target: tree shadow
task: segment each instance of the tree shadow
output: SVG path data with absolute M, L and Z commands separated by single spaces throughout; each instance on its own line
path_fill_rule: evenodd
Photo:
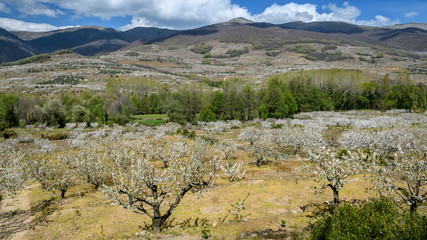
M 20 209 L 12 211 L 4 212 L 0 212 L 0 239 L 9 239 L 15 234 L 29 229 L 29 225 L 30 224 L 25 221 L 31 216 L 31 211 L 19 210 Z

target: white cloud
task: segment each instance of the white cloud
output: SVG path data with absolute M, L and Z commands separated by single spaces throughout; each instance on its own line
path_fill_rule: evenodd
M 339 21 L 354 22 L 361 12 L 357 7 L 351 6 L 346 2 L 342 8 L 336 6 L 335 4 L 331 4 L 327 6 L 323 6 L 324 10 L 329 10 L 329 13 L 324 12 L 320 14 L 317 10 L 317 5 L 306 3 L 308 4 L 297 4 L 292 2 L 285 5 L 279 5 L 275 3 L 271 6 L 266 9 L 263 13 L 253 16 L 252 19 L 256 21 L 262 21 L 274 23 L 283 23 L 293 21 L 301 21 L 305 22 L 320 21 Z
M 109 20 L 113 17 L 132 17 L 131 22 L 121 28 L 122 30 L 140 26 L 170 27 L 177 29 L 186 29 L 226 21 L 233 18 L 242 17 L 256 21 L 262 21 L 274 23 L 284 23 L 292 21 L 302 21 L 306 22 L 317 21 L 343 21 L 356 24 L 362 24 L 379 26 L 397 22 L 399 20 L 393 20 L 379 15 L 371 20 L 358 20 L 361 12 L 357 7 L 353 6 L 348 2 L 344 2 L 342 6 L 331 4 L 319 7 L 317 5 L 309 3 L 305 4 L 290 3 L 282 5 L 275 3 L 259 14 L 252 14 L 245 8 L 232 3 L 231 0 L 74 0 L 70 1 L 60 0 L 0 0 L 15 8 L 25 14 L 32 15 L 39 15 L 56 16 L 64 14 L 64 10 L 71 10 L 76 17 L 97 17 L 105 20 Z
M 95 16 L 108 21 L 111 17 L 118 16 L 132 16 L 133 19 L 129 26 L 138 22 L 159 27 L 170 26 L 181 29 L 186 28 L 196 27 L 204 25 L 228 20 L 237 17 L 250 17 L 250 13 L 246 9 L 234 4 L 229 0 L 82 0 L 64 1 L 50 0 L 65 9 L 69 9 L 73 10 L 75 14 L 85 16 Z M 144 19 L 143 23 L 140 19 Z
M 283 5 L 275 3 L 259 14 L 252 14 L 245 8 L 232 3 L 231 0 L 76 0 L 72 1 L 44 0 L 54 2 L 61 7 L 65 9 L 72 9 L 77 15 L 90 16 L 95 16 L 107 20 L 114 16 L 133 16 L 132 22 L 120 29 L 127 29 L 138 26 L 150 26 L 163 27 L 170 26 L 177 29 L 189 28 L 226 21 L 233 18 L 242 17 L 257 21 L 262 21 L 274 23 L 284 23 L 292 21 L 302 21 L 306 22 L 319 21 L 342 21 L 357 24 L 377 25 L 379 26 L 395 22 L 378 15 L 374 20 L 360 21 L 357 19 L 361 13 L 359 9 L 348 2 L 344 2 L 341 7 L 334 4 L 330 4 L 319 9 L 317 5 L 308 3 L 304 4 L 290 3 Z
M 1 0 L 3 1 L 14 7 L 15 9 L 24 14 L 29 15 L 44 15 L 50 17 L 56 17 L 59 15 L 64 15 L 64 14 L 61 10 L 57 9 L 52 9 L 42 3 L 46 3 L 53 2 L 50 0 Z
M 404 15 L 405 17 L 410 18 L 411 18 L 418 15 L 420 13 L 416 12 L 412 11 L 414 12 L 409 12 Z
M 7 7 L 6 4 L 2 3 L 0 3 L 0 12 L 9 13 L 10 13 L 10 8 Z
M 144 18 L 136 17 L 136 18 L 134 17 L 131 22 L 130 24 L 126 25 L 121 27 L 120 30 L 124 31 L 129 30 L 133 28 L 140 27 L 152 27 L 151 23 Z
M 43 32 L 56 30 L 68 28 L 72 27 L 76 27 L 74 26 L 64 26 L 58 27 L 50 24 L 42 23 L 34 23 L 22 21 L 14 19 L 6 18 L 0 18 L 0 27 L 5 29 L 9 31 L 18 31 L 39 32 Z
M 398 24 L 400 23 L 400 21 L 399 19 L 393 20 L 390 19 L 381 15 L 377 15 L 374 20 L 364 20 L 356 21 L 355 23 L 360 25 L 371 26 L 386 26 Z

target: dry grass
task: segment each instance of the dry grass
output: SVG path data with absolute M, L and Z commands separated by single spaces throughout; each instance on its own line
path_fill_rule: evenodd
M 177 226 L 165 231 L 166 236 L 173 236 L 177 239 L 187 239 L 190 235 L 199 236 L 202 229 L 207 228 L 211 230 L 211 234 L 219 239 L 235 239 L 242 233 L 280 226 L 280 220 L 286 220 L 288 232 L 299 233 L 310 223 L 313 207 L 306 211 L 301 210 L 306 206 L 312 204 L 322 205 L 326 201 L 332 201 L 332 193 L 328 190 L 318 198 L 314 197 L 311 187 L 317 185 L 302 173 L 299 160 L 293 159 L 284 162 L 273 162 L 267 166 L 259 168 L 253 165 L 246 165 L 247 173 L 244 179 L 236 182 L 230 182 L 224 177 L 218 178 L 217 185 L 202 194 L 188 193 L 172 216 L 175 224 L 191 218 L 193 223 L 196 218 L 203 219 L 208 219 L 208 226 L 195 226 L 184 228 Z M 31 239 L 114 239 L 135 238 L 146 220 L 148 223 L 150 218 L 133 213 L 118 206 L 112 206 L 112 202 L 107 200 L 101 192 L 93 190 L 90 185 L 84 184 L 69 190 L 66 195 L 66 199 L 59 199 L 59 192 L 55 193 L 45 191 L 38 187 L 33 190 L 30 195 L 30 203 L 32 207 L 39 206 L 35 211 L 37 227 L 31 232 Z M 342 199 L 365 199 L 375 195 L 364 191 L 368 184 L 360 180 L 351 185 L 345 186 L 340 195 Z M 250 193 L 245 205 L 247 209 L 243 211 L 244 221 L 240 222 L 234 222 L 230 213 L 231 205 L 244 197 Z M 40 203 L 49 199 L 53 201 L 48 209 L 40 208 Z M 243 159 L 247 162 L 254 161 L 247 158 L 243 152 L 238 152 L 237 159 Z M 224 222 L 219 221 L 227 216 Z
M 127 65 L 133 65 L 147 67 L 155 68 L 160 67 L 178 67 L 178 65 L 165 62 L 153 61 L 137 61 L 125 60 L 121 60 L 117 62 L 120 64 Z

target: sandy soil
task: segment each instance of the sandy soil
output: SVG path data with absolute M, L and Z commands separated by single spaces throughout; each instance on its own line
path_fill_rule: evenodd
M 31 215 L 30 206 L 28 196 L 28 192 L 30 191 L 30 187 L 28 187 L 15 196 L 6 197 L 5 199 L 0 202 L 0 239 L 16 240 L 25 239 L 29 239 L 26 236 L 33 218 Z

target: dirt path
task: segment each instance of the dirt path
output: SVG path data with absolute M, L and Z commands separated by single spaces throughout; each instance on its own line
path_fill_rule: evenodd
M 0 202 L 0 239 L 17 240 L 23 239 L 27 239 L 26 235 L 28 231 L 30 224 L 33 218 L 31 215 L 28 194 L 30 190 L 30 187 L 28 187 L 19 194 L 20 195 L 8 197 Z

